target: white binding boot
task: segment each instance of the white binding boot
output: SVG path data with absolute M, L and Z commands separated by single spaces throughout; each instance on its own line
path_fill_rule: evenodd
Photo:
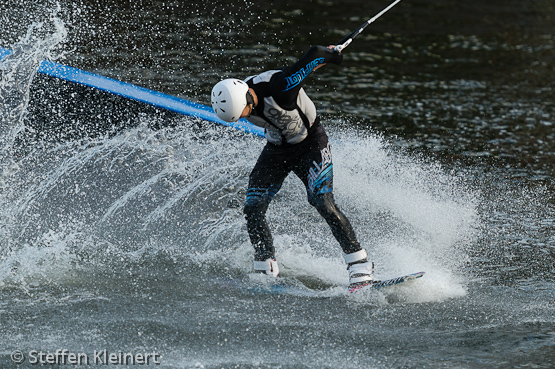
M 277 277 L 279 274 L 279 269 L 277 261 L 273 259 L 270 258 L 263 261 L 254 261 L 254 269 L 256 273 L 262 273 L 272 277 Z
M 348 265 L 349 277 L 349 287 L 355 287 L 355 286 L 372 284 L 374 280 L 373 271 L 374 268 L 373 263 L 367 260 L 367 254 L 366 250 L 362 250 L 349 254 L 344 254 L 345 261 Z

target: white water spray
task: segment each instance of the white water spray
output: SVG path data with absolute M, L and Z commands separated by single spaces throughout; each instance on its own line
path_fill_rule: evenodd
M 113 137 L 46 145 L 19 160 L 16 175 L 1 177 L 7 188 L 24 188 L 3 194 L 2 238 L 7 247 L 0 256 L 1 269 L 11 272 L 0 277 L 4 284 L 23 283 L 38 270 L 41 278 L 67 268 L 57 268 L 60 264 L 81 266 L 116 267 L 124 260 L 166 252 L 180 258 L 218 269 L 228 262 L 241 273 L 248 273 L 251 267 L 252 249 L 248 241 L 241 209 L 248 175 L 263 144 L 261 139 L 219 127 L 204 124 L 199 132 L 194 119 L 183 118 L 179 129 L 152 130 L 146 127 L 156 117 L 144 116 L 142 126 L 124 131 Z M 358 137 L 354 132 L 341 133 L 329 128 L 333 142 L 336 199 L 355 227 L 360 240 L 377 264 L 377 277 L 384 278 L 422 270 L 428 272 L 426 288 L 433 291 L 424 298 L 430 300 L 459 296 L 464 293 L 461 282 L 456 278 L 457 271 L 465 258 L 464 247 L 474 237 L 475 204 L 472 192 L 438 165 L 423 162 L 392 150 L 380 138 L 373 136 Z M 304 275 L 337 285 L 346 284 L 346 274 L 339 247 L 325 223 L 308 203 L 300 181 L 292 175 L 286 181 L 282 190 L 271 206 L 268 215 L 274 233 L 279 261 L 288 275 Z M 40 60 L 67 36 L 62 23 L 56 23 L 59 31 L 39 41 L 32 35 L 38 26 L 34 25 L 27 36 L 4 66 L 9 71 L 2 83 L 3 96 L 10 96 L 11 103 L 2 106 L 9 111 L 4 125 L 11 128 L 4 132 L 6 138 L 22 128 L 29 99 L 28 91 Z M 25 83 L 24 90 L 14 87 L 16 77 Z

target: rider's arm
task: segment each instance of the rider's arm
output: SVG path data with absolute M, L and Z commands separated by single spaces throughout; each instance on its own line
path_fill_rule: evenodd
M 327 63 L 340 64 L 343 58 L 342 54 L 329 47 L 319 46 L 315 46 L 311 48 L 293 65 L 284 69 L 277 80 L 275 80 L 275 88 L 281 92 L 281 98 L 285 100 L 289 97 L 295 98 L 304 83 L 306 78 L 316 69 Z

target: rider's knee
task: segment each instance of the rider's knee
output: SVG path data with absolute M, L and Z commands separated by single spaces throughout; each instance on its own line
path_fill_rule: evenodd
M 325 214 L 329 214 L 331 215 L 337 213 L 337 208 L 333 196 L 331 192 L 310 196 L 308 200 L 310 204 L 316 208 L 320 213 Z
M 247 218 L 255 216 L 259 216 L 265 214 L 270 202 L 262 197 L 251 197 L 246 200 L 244 205 L 243 212 Z

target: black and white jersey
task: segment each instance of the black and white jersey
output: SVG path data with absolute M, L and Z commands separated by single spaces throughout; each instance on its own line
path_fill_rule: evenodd
M 255 125 L 265 128 L 266 139 L 271 143 L 277 145 L 301 143 L 311 132 L 311 128 L 318 120 L 316 109 L 314 104 L 307 95 L 302 87 L 306 78 L 317 66 L 327 63 L 341 64 L 342 56 L 339 52 L 322 46 L 314 46 L 298 61 L 292 66 L 279 70 L 271 70 L 248 78 L 244 81 L 254 90 L 258 98 L 258 103 L 248 120 Z

